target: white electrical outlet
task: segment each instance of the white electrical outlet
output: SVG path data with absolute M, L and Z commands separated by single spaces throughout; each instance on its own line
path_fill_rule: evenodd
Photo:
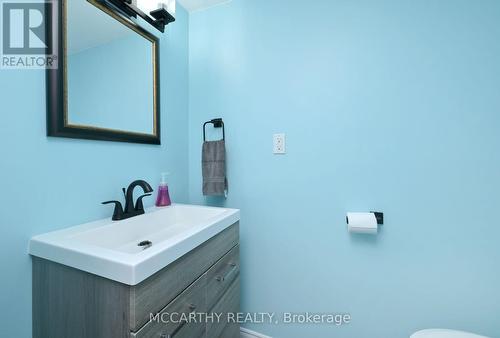
M 283 133 L 279 133 L 281 134 L 274 134 L 273 139 L 273 145 L 274 145 L 273 149 L 273 153 L 276 154 L 285 154 L 286 152 L 286 135 Z

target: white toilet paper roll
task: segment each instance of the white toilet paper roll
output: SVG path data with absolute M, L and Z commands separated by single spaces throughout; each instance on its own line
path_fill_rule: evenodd
M 374 213 L 351 213 L 347 213 L 348 231 L 351 233 L 374 234 L 378 234 L 378 226 L 376 217 Z

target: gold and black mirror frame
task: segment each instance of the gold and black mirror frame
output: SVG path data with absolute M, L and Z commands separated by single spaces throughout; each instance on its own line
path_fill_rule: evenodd
M 67 2 L 72 0 L 57 0 L 52 7 L 51 24 L 47 26 L 46 37 L 50 40 L 54 39 L 58 41 L 48 41 L 55 47 L 57 67 L 53 69 L 47 69 L 46 74 L 47 102 L 47 135 L 51 137 L 57 137 L 133 143 L 161 145 L 160 120 L 159 49 L 159 39 L 126 17 L 118 13 L 104 2 L 99 0 L 87 0 L 91 3 L 120 22 L 152 42 L 153 50 L 153 115 L 153 132 L 152 134 L 82 125 L 70 124 L 68 116 L 67 69 L 67 25 Z M 127 73 L 127 68 L 122 70 Z

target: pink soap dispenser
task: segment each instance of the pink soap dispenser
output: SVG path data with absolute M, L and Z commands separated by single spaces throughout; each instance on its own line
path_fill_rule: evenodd
M 161 176 L 161 181 L 159 185 L 158 192 L 157 200 L 156 201 L 156 205 L 157 207 L 161 207 L 170 206 L 171 204 L 171 200 L 169 194 L 168 186 L 167 181 L 167 177 L 170 173 L 162 173 Z

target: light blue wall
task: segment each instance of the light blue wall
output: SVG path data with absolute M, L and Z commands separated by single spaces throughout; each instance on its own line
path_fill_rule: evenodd
M 171 188 L 173 200 L 187 202 L 187 175 L 188 71 L 188 13 L 179 7 L 175 25 L 171 25 L 161 39 L 161 73 L 162 146 L 46 138 L 45 77 L 43 71 L 12 71 L 0 70 L 0 172 L 3 182 L 0 197 L 0 222 L 2 243 L 0 251 L 1 280 L 0 278 L 1 330 L 0 337 L 31 338 L 31 262 L 27 252 L 29 238 L 34 235 L 96 219 L 111 216 L 112 208 L 100 205 L 101 201 L 122 197 L 119 189 L 137 178 L 143 178 L 156 186 L 159 180 L 159 173 L 166 170 L 172 172 Z M 151 198 L 146 202 L 150 205 L 155 201 Z
M 100 45 L 69 55 L 68 60 L 68 74 L 69 120 L 71 124 L 89 125 L 93 126 L 152 134 L 154 126 L 153 46 L 151 42 L 135 32 L 131 31 L 127 35 Z M 128 69 L 124 75 L 123 69 Z M 99 106 L 93 103 L 100 102 Z
M 425 327 L 452 327 L 500 337 L 500 292 L 500 222 L 498 217 L 500 182 L 500 2 L 493 0 L 319 0 L 310 2 L 273 0 L 234 0 L 228 4 L 190 15 L 190 77 L 189 158 L 191 202 L 217 204 L 241 208 L 242 302 L 243 311 L 349 312 L 353 323 L 345 327 L 278 325 L 245 325 L 276 338 L 312 337 L 371 338 L 403 338 Z M 201 124 L 214 116 L 222 116 L 226 123 L 230 196 L 227 202 L 202 199 L 200 179 Z M 374 209 L 386 213 L 386 224 L 378 238 L 355 237 L 346 233 L 345 211 L 368 211 Z M 288 155 L 272 156 L 272 133 L 287 132 Z

